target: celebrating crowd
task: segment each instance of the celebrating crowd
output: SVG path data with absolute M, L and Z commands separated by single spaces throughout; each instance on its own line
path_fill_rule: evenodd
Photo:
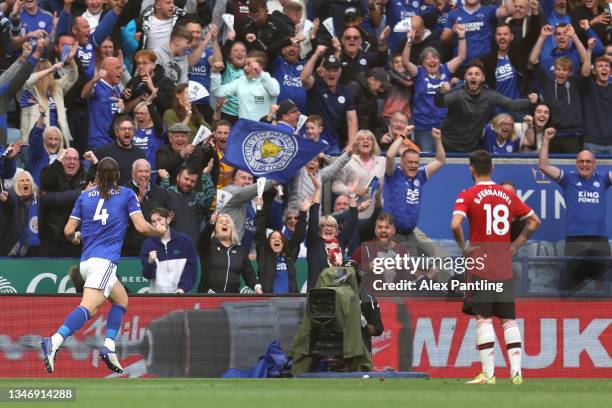
M 121 185 L 136 192 L 145 220 L 168 228 L 163 238 L 143 238 L 130 223 L 121 254 L 140 257 L 152 292 L 239 292 L 240 278 L 257 293 L 297 293 L 296 259 L 307 258 L 309 287 L 325 267 L 341 265 L 351 257 L 358 263 L 368 254 L 434 253 L 436 249 L 417 227 L 423 185 L 445 164 L 447 152 L 469 153 L 482 148 L 496 155 L 540 152 L 577 154 L 585 148 L 594 154 L 612 154 L 612 4 L 594 0 L 505 0 L 503 4 L 485 0 L 277 0 L 8 0 L 0 3 L 1 54 L 0 99 L 0 256 L 79 257 L 81 250 L 64 236 L 64 228 L 79 194 L 93 185 L 98 163 L 108 156 L 118 163 Z M 268 180 L 259 187 L 252 174 L 224 163 L 230 131 L 239 119 L 272 123 L 280 131 L 325 144 L 325 150 L 301 168 L 287 184 Z M 321 200 L 332 202 L 333 214 L 323 214 Z M 426 166 L 420 163 L 421 151 L 435 156 Z M 323 198 L 323 184 L 330 183 L 332 195 Z M 433 271 L 424 271 L 418 279 L 431 279 Z M 202 279 L 195 279 L 199 261 Z M 211 137 L 195 137 L 208 131 Z

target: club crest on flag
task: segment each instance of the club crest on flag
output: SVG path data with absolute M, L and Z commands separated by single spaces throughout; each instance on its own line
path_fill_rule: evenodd
M 251 173 L 255 175 L 285 170 L 297 154 L 297 147 L 296 140 L 291 136 L 281 132 L 268 130 L 266 131 L 257 131 L 249 133 L 243 141 L 242 146 L 243 158 Z

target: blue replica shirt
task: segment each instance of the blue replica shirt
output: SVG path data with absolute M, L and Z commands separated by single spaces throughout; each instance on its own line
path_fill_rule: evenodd
M 447 3 L 439 14 L 435 24 L 432 28 L 432 31 L 437 32 L 435 33 L 441 34 L 448 19 L 449 14 L 453 9 L 449 3 Z M 459 0 L 457 3 L 457 7 L 460 7 L 461 2 Z M 433 6 L 428 6 L 431 7 L 433 10 Z
M 190 81 L 194 81 L 204 86 L 210 94 L 210 65 L 208 61 L 209 57 L 212 56 L 212 48 L 206 48 L 202 56 L 194 66 L 190 66 L 188 70 L 188 78 Z M 194 104 L 205 105 L 209 105 L 209 98 L 208 96 L 193 102 Z M 192 54 L 192 50 L 187 48 L 186 55 L 188 56 Z
M 466 29 L 467 53 L 466 63 L 476 58 L 480 58 L 485 55 L 489 54 L 491 50 L 495 26 L 497 25 L 498 21 L 496 14 L 498 6 L 481 6 L 476 11 L 468 12 L 463 8 L 456 9 L 450 12 L 444 28 L 452 29 L 455 23 L 464 24 Z M 457 45 L 455 43 L 454 55 L 458 55 Z
M 572 171 L 567 173 L 562 171 L 557 182 L 563 190 L 566 207 L 566 236 L 591 236 L 608 237 L 606 226 L 606 192 L 612 183 L 612 173 L 609 172 L 602 174 L 595 172 L 590 179 L 582 179 L 576 172 Z
M 411 231 L 416 227 L 418 220 L 420 207 L 421 191 L 428 178 L 425 166 L 421 166 L 417 172 L 416 177 L 412 178 L 408 178 L 398 164 L 393 175 L 389 176 L 385 174 L 383 193 L 384 207 L 384 211 L 392 214 L 395 218 L 395 224 L 397 229 L 403 231 Z
M 318 76 L 315 76 L 315 81 L 313 86 L 307 95 L 308 109 L 309 114 L 317 114 L 321 116 L 323 120 L 323 126 L 326 132 L 330 136 L 328 140 L 330 147 L 334 148 L 339 146 L 339 139 L 341 131 L 346 128 L 346 112 L 355 109 L 352 93 L 348 88 L 338 83 L 335 93 L 332 93 Z
M 280 86 L 280 92 L 277 98 L 279 102 L 289 98 L 297 105 L 301 112 L 306 112 L 306 90 L 303 86 L 300 76 L 304 66 L 304 61 L 298 61 L 293 64 L 288 63 L 281 55 L 274 60 L 271 69 L 271 74 L 278 82 Z
M 53 29 L 53 15 L 47 11 L 39 8 L 37 12 L 33 15 L 29 14 L 26 10 L 23 10 L 20 15 L 20 17 L 23 27 L 22 25 L 21 35 L 25 35 L 27 33 L 41 29 L 45 30 L 49 35 Z
M 423 66 L 418 66 L 417 76 L 413 79 L 413 123 L 417 130 L 429 130 L 433 127 L 439 128 L 447 113 L 447 108 L 442 108 L 435 106 L 434 97 L 441 84 L 449 81 L 452 75 L 446 64 L 440 66 L 440 74 L 438 78 L 429 75 Z
M 116 264 L 119 260 L 124 238 L 129 222 L 129 217 L 133 214 L 141 212 L 140 204 L 135 193 L 130 189 L 119 186 L 119 190 L 112 190 L 109 200 L 101 198 L 97 188 L 82 192 L 77 200 L 70 216 L 72 218 L 81 221 L 81 239 L 83 246 L 81 261 L 85 261 L 93 257 L 107 259 Z
M 94 62 L 94 46 L 90 43 L 86 44 L 88 45 L 84 46 L 79 45 L 77 50 L 76 57 L 83 69 L 88 75 L 90 78 L 94 76 L 91 74 L 90 67 Z
M 496 91 L 505 96 L 512 99 L 520 99 L 520 94 L 518 84 L 516 71 L 510 62 L 509 58 L 506 56 L 502 58 L 498 58 L 495 72 L 496 80 Z
M 490 124 L 487 124 L 484 129 L 482 138 L 481 143 L 482 148 L 492 154 L 510 154 L 518 151 L 520 147 L 521 139 L 518 138 L 513 141 L 509 140 L 505 140 L 501 145 L 497 139 L 497 134 Z
M 426 9 L 427 7 L 422 4 L 422 0 L 390 0 L 387 2 L 386 13 L 386 24 L 393 30 L 396 24 L 400 21 L 413 16 L 422 15 L 424 11 L 420 8 Z M 402 40 L 406 37 L 406 33 L 397 33 L 392 31 L 388 41 L 389 48 L 393 50 L 397 50 Z
M 147 160 L 150 164 L 152 169 L 155 170 L 156 168 L 156 153 L 159 148 L 164 144 L 164 140 L 163 135 L 158 135 L 153 128 L 144 129 L 140 128 L 136 128 L 134 137 L 132 143 L 139 148 L 143 149 L 145 152 L 145 156 Z
M 89 126 L 89 133 L 88 144 L 91 149 L 95 149 L 104 146 L 113 141 L 110 135 L 110 130 L 114 116 L 118 111 L 118 102 L 121 97 L 121 91 L 118 85 L 112 86 L 102 79 L 95 84 L 93 90 L 93 94 L 88 100 Z
M 289 293 L 289 282 L 287 265 L 284 257 L 280 256 L 276 256 L 277 266 L 273 284 L 273 293 L 284 294 Z

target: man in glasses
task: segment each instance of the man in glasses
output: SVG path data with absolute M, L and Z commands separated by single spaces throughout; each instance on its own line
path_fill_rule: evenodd
M 387 51 L 386 40 L 391 30 L 384 30 L 380 38 L 378 47 L 370 47 L 366 51 L 363 47 L 363 38 L 359 29 L 355 27 L 348 27 L 343 32 L 340 40 L 342 48 L 340 58 L 342 66 L 342 73 L 340 79 L 341 84 L 346 85 L 355 80 L 358 73 L 362 72 L 367 73 L 372 67 L 379 66 L 383 66 Z
M 116 140 L 103 147 L 98 149 L 93 152 L 89 151 L 85 153 L 84 157 L 92 162 L 92 167 L 90 171 L 95 171 L 99 159 L 106 157 L 111 157 L 119 164 L 120 176 L 118 182 L 119 185 L 123 185 L 129 182 L 131 178 L 132 165 L 136 160 L 145 159 L 145 150 L 136 147 L 132 142 L 135 134 L 135 126 L 133 120 L 128 116 L 124 115 L 117 118 L 114 123 L 114 131 Z

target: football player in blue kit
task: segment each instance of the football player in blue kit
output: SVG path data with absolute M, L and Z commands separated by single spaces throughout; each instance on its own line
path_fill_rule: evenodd
M 49 373 L 53 373 L 56 353 L 66 338 L 81 328 L 92 317 L 108 298 L 112 305 L 107 319 L 104 345 L 98 354 L 110 370 L 119 373 L 123 372 L 115 351 L 115 339 L 121 327 L 123 317 L 127 309 L 128 299 L 126 291 L 116 276 L 117 263 L 119 259 L 124 238 L 130 218 L 139 233 L 148 236 L 161 237 L 165 231 L 165 226 L 154 227 L 146 221 L 142 213 L 136 194 L 130 189 L 117 186 L 119 175 L 119 167 L 116 161 L 108 157 L 101 160 L 98 165 L 94 188 L 83 191 L 77 200 L 64 230 L 65 235 L 74 245 L 83 244 L 80 266 L 80 272 L 85 282 L 81 304 L 67 316 L 62 326 L 52 336 L 42 339 L 41 344 L 43 350 L 45 367 Z M 77 231 L 80 224 L 81 230 Z

